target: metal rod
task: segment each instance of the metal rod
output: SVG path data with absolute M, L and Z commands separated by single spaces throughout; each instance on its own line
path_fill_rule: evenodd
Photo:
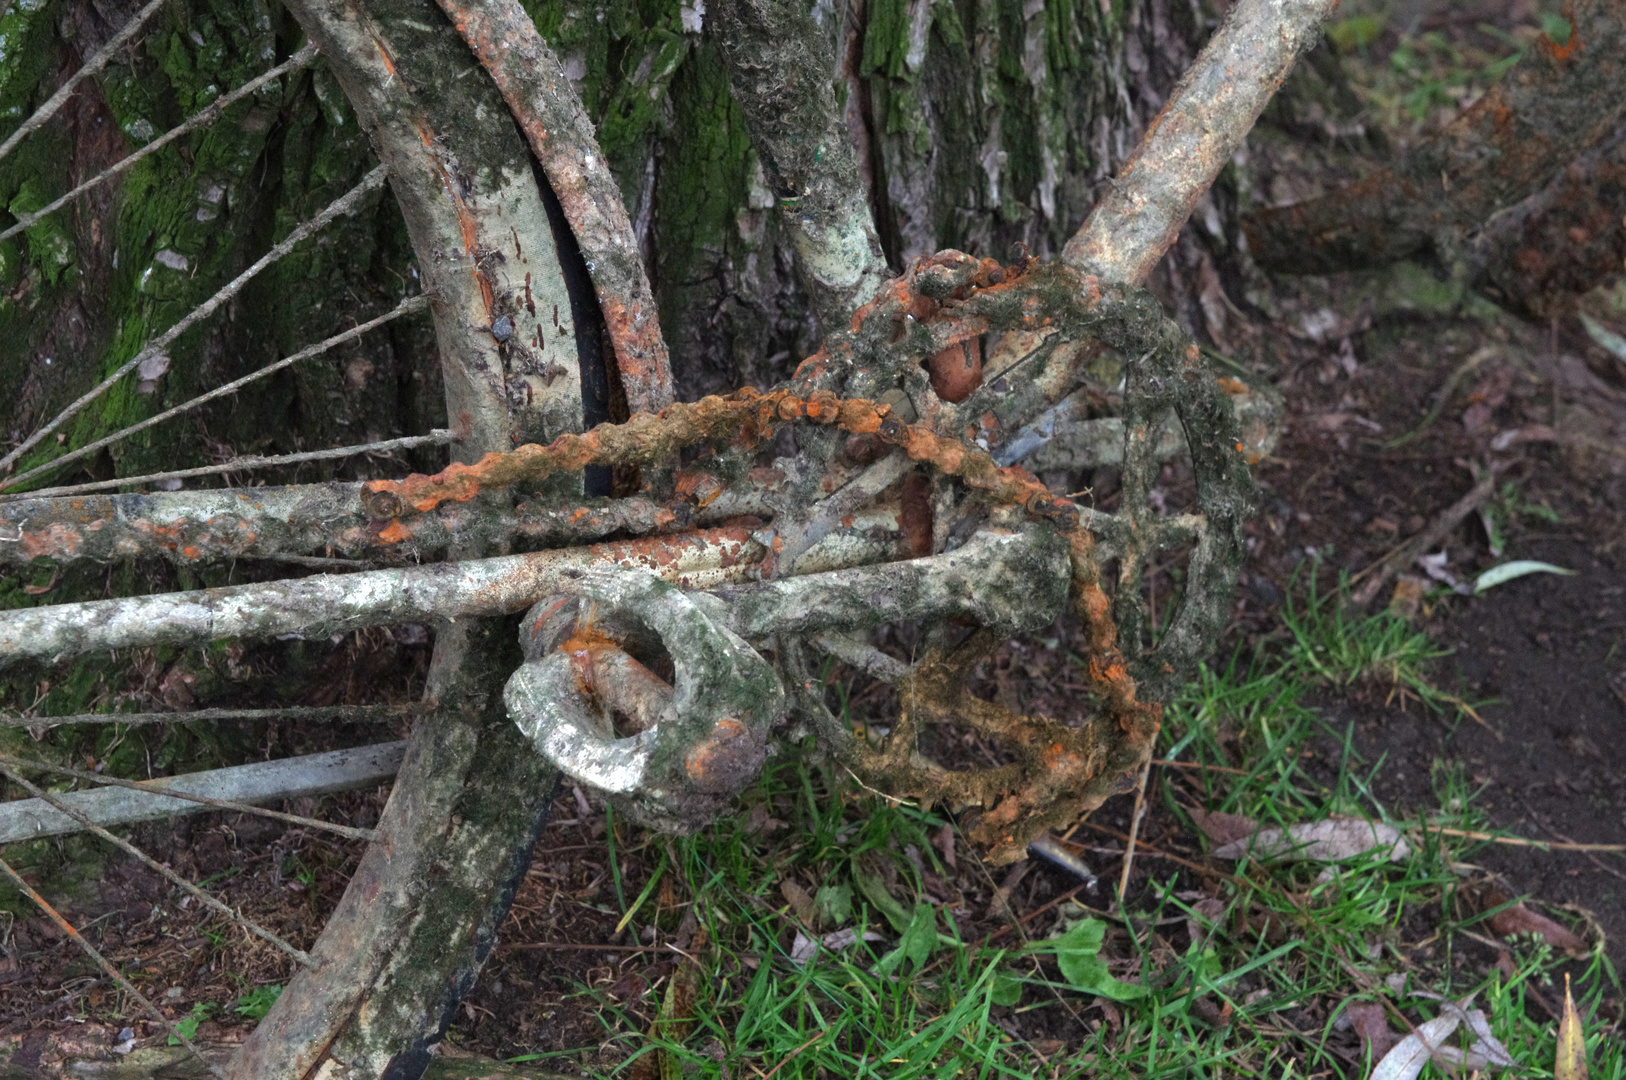
M 219 769 L 144 782 L 107 777 L 68 767 L 8 755 L 3 759 L 13 766 L 70 776 L 104 786 L 101 790 L 74 792 L 65 799 L 103 826 L 158 819 L 199 812 L 207 808 L 249 813 L 360 840 L 374 840 L 374 832 L 252 806 L 253 801 L 313 796 L 371 785 L 391 779 L 399 768 L 406 743 L 398 742 Z M 48 806 L 28 800 L 0 803 L 0 844 L 78 831 L 71 819 Z M 139 794 L 125 795 L 113 789 L 124 789 Z
M 183 479 L 348 457 L 363 453 L 378 453 L 429 445 L 443 445 L 459 441 L 456 434 L 448 430 L 438 429 L 425 435 L 411 436 L 371 443 L 284 455 L 240 457 L 215 465 L 38 490 L 34 492 L 0 495 L 0 502 L 64 496 L 100 491 L 123 486 L 135 486 L 175 479 Z M 25 475 L 53 467 L 58 462 L 52 462 Z
M 333 706 L 323 707 L 292 707 L 257 709 L 212 708 L 181 712 L 87 713 L 62 716 L 32 716 L 0 715 L 0 728 L 11 727 L 43 730 L 58 726 L 96 724 L 123 724 L 133 726 L 180 722 L 234 720 L 247 721 L 285 719 L 295 721 L 380 722 L 420 712 L 422 705 Z
M 183 135 L 214 121 L 229 106 L 257 91 L 272 80 L 313 63 L 318 54 L 314 45 L 307 45 L 284 62 L 218 99 L 185 121 L 37 211 L 19 214 L 17 222 L 0 233 L 0 242 L 21 232 L 85 192 L 128 169 L 142 159 Z

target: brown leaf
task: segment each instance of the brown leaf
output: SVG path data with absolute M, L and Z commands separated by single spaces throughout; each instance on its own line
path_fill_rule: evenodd
M 1199 829 L 1215 844 L 1221 846 L 1245 839 L 1253 835 L 1260 826 L 1254 819 L 1242 815 L 1188 808 L 1188 812 Z
M 1554 1080 L 1587 1080 L 1588 1074 L 1583 1025 L 1571 995 L 1567 973 L 1564 1005 L 1558 1031 L 1554 1070 Z
M 1587 948 L 1585 941 L 1571 931 L 1555 921 L 1528 908 L 1521 902 L 1499 911 L 1488 919 L 1488 924 L 1494 933 L 1504 938 L 1523 933 L 1537 935 L 1550 945 L 1571 954 L 1585 953 Z M 1494 907 L 1508 903 L 1509 897 L 1494 888 L 1485 894 L 1486 907 Z
M 1380 1004 L 1371 1002 L 1350 1002 L 1343 1013 L 1348 1019 L 1352 1028 L 1362 1041 L 1363 1048 L 1369 1051 L 1370 1059 L 1375 1062 L 1381 1060 L 1401 1037 L 1389 1028 L 1384 1009 Z
M 787 877 L 780 882 L 780 892 L 791 906 L 800 922 L 809 927 L 815 926 L 816 909 L 812 895 L 798 883 Z

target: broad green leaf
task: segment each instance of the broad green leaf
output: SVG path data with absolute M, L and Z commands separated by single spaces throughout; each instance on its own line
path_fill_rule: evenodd
M 1568 576 L 1573 576 L 1578 572 L 1544 562 L 1529 560 L 1516 560 L 1498 565 L 1480 574 L 1476 580 L 1473 589 L 1475 595 L 1481 594 L 1491 588 L 1523 576 L 1534 573 L 1549 573 Z
M 879 876 L 866 870 L 855 862 L 854 867 L 854 878 L 859 890 L 900 935 L 906 933 L 912 923 L 912 917 L 895 897 L 890 894 Z
M 936 910 L 929 902 L 917 902 L 909 927 L 904 931 L 900 946 L 909 959 L 913 960 L 917 971 L 926 964 L 937 945 Z
M 995 973 L 990 983 L 990 998 L 993 1003 L 1006 1006 L 1013 1006 L 1019 1004 L 1023 988 L 1023 981 L 1018 977 L 1003 971 Z
M 849 884 L 821 886 L 817 891 L 814 898 L 815 913 L 822 924 L 829 926 L 842 926 L 851 918 L 852 911 L 853 889 Z

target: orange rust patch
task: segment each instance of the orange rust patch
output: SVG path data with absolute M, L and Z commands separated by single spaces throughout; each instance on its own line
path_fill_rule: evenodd
M 980 337 L 972 337 L 948 346 L 940 351 L 928 361 L 931 385 L 939 399 L 952 403 L 964 401 L 983 382 L 983 370 Z
M 410 539 L 413 535 L 399 520 L 395 520 L 378 533 L 378 538 L 385 543 L 394 544 Z
M 19 539 L 22 553 L 31 559 L 42 556 L 57 557 L 73 557 L 79 552 L 82 542 L 82 535 L 70 526 L 57 522 L 35 532 L 23 532 Z

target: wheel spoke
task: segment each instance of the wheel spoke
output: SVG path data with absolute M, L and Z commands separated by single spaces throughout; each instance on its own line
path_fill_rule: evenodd
M 217 120 L 227 108 L 285 74 L 302 69 L 315 61 L 319 53 L 313 45 L 307 45 L 284 62 L 218 99 L 183 122 L 37 211 L 19 214 L 16 223 L 0 232 L 0 240 L 5 240 L 29 228 L 42 219 L 86 192 L 121 174 L 137 163 L 180 137 Z
M 127 44 L 139 33 L 151 16 L 165 5 L 165 0 L 151 0 L 148 4 L 138 12 L 86 62 L 58 88 L 56 92 L 12 133 L 0 146 L 0 160 L 4 159 L 25 137 L 45 124 L 69 101 L 80 82 L 97 73 Z
M 246 385 L 269 376 L 298 362 L 321 354 L 358 338 L 369 331 L 401 317 L 428 308 L 428 297 L 420 295 L 406 298 L 394 308 L 383 314 L 171 408 L 74 450 L 12 480 L 12 484 L 20 483 L 41 472 L 52 470 L 94 454 L 133 435 L 197 408 L 208 402 L 234 393 Z M 79 486 L 74 491 L 96 490 L 92 487 Z M 164 474 L 146 480 L 167 478 L 174 474 Z M 118 484 L 135 483 L 135 480 L 120 480 Z
M 131 477 L 116 478 L 11 495 L 0 495 L 0 502 L 11 500 L 64 497 L 126 486 L 138 486 L 170 481 L 343 458 L 365 453 L 385 453 L 424 446 L 450 444 L 460 441 L 455 433 L 444 429 L 437 429 L 425 435 L 409 436 L 376 442 L 283 455 L 253 455 L 238 457 L 219 464 Z M 32 472 L 53 468 L 58 462 L 52 462 Z
M 26 728 L 38 732 L 65 725 L 114 724 L 137 726 L 167 723 L 228 720 L 253 721 L 277 719 L 298 722 L 384 722 L 420 712 L 421 705 L 371 705 L 366 706 L 289 707 L 264 709 L 212 708 L 183 712 L 94 713 L 37 717 L 0 715 L 0 728 L 9 727 Z
M 0 759 L 0 773 L 48 805 L 76 821 L 86 830 L 118 848 L 216 912 L 225 916 L 244 929 L 266 941 L 305 967 L 315 967 L 315 962 L 309 955 L 185 879 L 133 845 L 109 832 L 76 808 L 30 782 Z

